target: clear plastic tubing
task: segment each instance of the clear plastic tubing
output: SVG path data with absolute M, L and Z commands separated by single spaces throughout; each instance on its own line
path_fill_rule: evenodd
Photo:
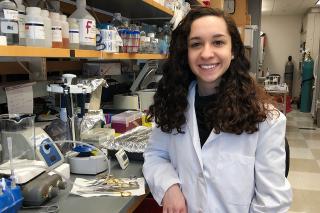
M 45 45 L 45 35 L 44 22 L 42 17 L 41 16 L 41 8 L 37 7 L 27 7 L 26 10 L 27 15 L 26 16 L 25 28 L 26 38 L 26 45 L 29 46 L 44 47 Z
M 49 11 L 47 10 L 41 10 L 41 15 L 43 19 L 44 23 L 45 33 L 45 47 L 50 48 L 52 47 L 52 28 L 51 19 L 49 17 Z
M 70 42 L 69 48 L 72 49 L 79 49 L 79 31 L 79 25 L 77 21 L 77 19 L 73 18 L 68 18 L 69 28 L 69 44 Z
M 62 25 L 60 19 L 60 14 L 55 12 L 50 12 L 50 14 L 49 16 L 51 20 L 52 26 L 52 47 L 55 48 L 61 48 L 63 47 L 62 32 Z
M 60 19 L 62 28 L 62 36 L 63 48 L 69 48 L 69 22 L 68 24 L 66 15 L 60 15 Z

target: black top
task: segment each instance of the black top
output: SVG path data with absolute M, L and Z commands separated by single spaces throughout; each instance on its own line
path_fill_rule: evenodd
M 195 102 L 195 110 L 197 121 L 199 134 L 201 146 L 202 147 L 206 141 L 210 134 L 212 130 L 212 128 L 208 128 L 205 123 L 204 115 L 205 109 L 209 102 L 214 100 L 216 97 L 216 95 L 215 94 L 207 96 L 199 96 L 198 89 L 198 87 L 196 87 Z

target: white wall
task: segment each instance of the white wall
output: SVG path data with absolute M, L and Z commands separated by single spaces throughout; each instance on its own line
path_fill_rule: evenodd
M 266 71 L 268 67 L 270 70 L 270 74 L 276 74 L 276 73 L 281 75 L 281 81 L 284 82 L 284 77 L 285 65 L 287 61 L 288 56 L 291 55 L 295 66 L 294 74 L 293 91 L 293 97 L 298 97 L 300 92 L 300 80 L 299 67 L 300 55 L 299 51 L 300 47 L 300 32 L 301 28 L 302 16 L 298 15 L 293 16 L 262 16 L 261 21 L 261 29 L 266 35 L 267 40 L 266 43 L 264 60 L 263 69 Z

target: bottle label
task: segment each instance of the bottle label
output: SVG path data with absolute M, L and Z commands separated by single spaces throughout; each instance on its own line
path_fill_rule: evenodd
M 45 39 L 45 35 L 44 24 L 41 22 L 28 22 L 26 23 L 25 24 L 25 28 L 26 38 L 31 39 Z
M 18 11 L 9 9 L 3 9 L 4 17 L 5 19 L 18 20 Z
M 79 36 L 79 30 L 77 29 L 70 29 L 69 32 L 69 39 L 70 43 L 75 44 L 79 44 L 80 41 Z
M 80 44 L 90 45 L 91 46 L 95 46 L 96 44 L 96 24 L 94 20 L 85 19 L 81 19 L 80 18 L 79 23 L 80 31 L 79 29 L 80 35 Z
M 16 21 L 8 21 L 2 20 L 1 23 L 1 29 L 0 29 L 2 33 L 11 34 L 17 34 L 19 33 L 19 29 L 18 22 Z
M 52 26 L 52 42 L 62 42 L 62 30 L 61 26 Z
M 66 22 L 62 24 L 62 34 L 63 38 L 69 38 L 69 26 L 67 22 Z
M 23 38 L 27 37 L 25 35 L 25 15 L 21 10 L 21 12 L 19 11 L 18 19 L 19 25 L 19 38 Z

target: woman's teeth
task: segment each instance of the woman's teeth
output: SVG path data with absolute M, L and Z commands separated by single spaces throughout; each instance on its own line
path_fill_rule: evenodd
M 210 65 L 200 65 L 200 68 L 205 69 L 212 69 L 216 67 L 217 65 L 218 64 L 214 64 Z

